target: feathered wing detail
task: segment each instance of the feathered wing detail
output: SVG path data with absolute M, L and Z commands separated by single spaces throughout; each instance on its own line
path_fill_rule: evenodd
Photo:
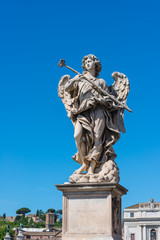
M 130 88 L 129 80 L 128 79 L 125 74 L 117 72 L 113 72 L 112 75 L 114 82 L 109 88 L 110 93 L 114 95 L 121 103 L 126 104 L 127 98 Z M 123 132 L 123 133 L 125 132 L 124 121 L 123 122 L 124 116 L 124 110 L 123 108 L 121 109 L 113 112 L 113 119 L 115 123 L 118 127 L 119 131 Z
M 58 87 L 58 95 L 61 99 L 63 103 L 68 114 L 69 119 L 71 117 L 71 113 L 72 101 L 71 94 L 67 92 L 66 92 L 64 87 L 67 82 L 71 79 L 70 75 L 66 75 L 62 76 L 59 82 Z

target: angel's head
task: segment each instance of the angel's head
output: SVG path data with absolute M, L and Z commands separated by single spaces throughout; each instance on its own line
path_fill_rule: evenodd
M 95 68 L 95 75 L 96 77 L 100 75 L 99 74 L 102 68 L 101 64 L 97 57 L 94 55 L 91 54 L 86 56 L 82 59 L 82 68 L 86 70 L 86 71 L 90 68 Z

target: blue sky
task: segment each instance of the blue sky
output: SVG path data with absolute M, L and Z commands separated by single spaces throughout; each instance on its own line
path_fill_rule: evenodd
M 159 75 L 160 39 L 160 17 L 159 13 L 160 5 L 159 1 L 129 1 L 87 0 L 75 1 L 71 0 L 65 1 L 37 0 L 1 0 L 0 5 L 0 144 L 0 215 L 5 214 L 14 216 L 19 207 L 29 207 L 33 214 L 38 209 L 46 210 L 49 208 L 62 209 L 62 193 L 56 190 L 55 184 L 61 184 L 67 181 L 69 177 L 78 166 L 71 157 L 76 151 L 75 142 L 73 136 L 73 126 L 57 93 L 57 88 L 60 77 L 65 74 L 69 74 L 73 77 L 73 73 L 66 69 L 57 67 L 60 58 L 64 58 L 67 64 L 81 72 L 81 61 L 84 56 L 91 53 L 96 55 L 102 63 L 102 70 L 100 77 L 106 80 L 108 86 L 113 83 L 111 72 L 116 71 L 125 73 L 130 81 L 131 88 L 127 103 L 134 113 L 125 112 L 125 122 L 126 132 L 115 146 L 115 150 L 118 155 L 116 161 L 120 169 L 120 183 L 130 191 L 123 198 L 123 208 L 139 202 L 147 202 L 152 196 L 156 201 L 160 201 L 159 181 L 160 171 L 160 129 L 159 125 L 160 119 L 159 105 L 160 101 L 159 95 L 160 83 Z

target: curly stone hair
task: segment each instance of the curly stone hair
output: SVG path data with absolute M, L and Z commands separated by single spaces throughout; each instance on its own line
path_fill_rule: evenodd
M 86 70 L 85 67 L 85 62 L 88 58 L 92 59 L 95 63 L 96 73 L 95 72 L 96 76 L 96 77 L 100 75 L 99 74 L 101 71 L 102 67 L 100 62 L 96 56 L 92 54 L 90 54 L 86 56 L 82 59 L 82 68 Z

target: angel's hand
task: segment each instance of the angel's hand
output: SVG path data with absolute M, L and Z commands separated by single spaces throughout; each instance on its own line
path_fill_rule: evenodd
M 82 75 L 76 75 L 75 77 L 71 79 L 71 80 L 75 82 L 79 82 L 83 77 Z
M 116 111 L 117 111 L 123 108 L 122 106 L 113 104 L 110 109 L 111 112 Z
M 107 103 L 107 106 L 108 110 L 112 112 L 112 111 L 119 110 L 124 107 L 121 107 L 123 106 L 118 105 L 113 101 L 112 101 L 109 99 L 105 99 Z
M 119 110 L 123 108 L 123 107 L 119 105 L 115 105 L 113 104 L 112 108 L 115 110 Z

